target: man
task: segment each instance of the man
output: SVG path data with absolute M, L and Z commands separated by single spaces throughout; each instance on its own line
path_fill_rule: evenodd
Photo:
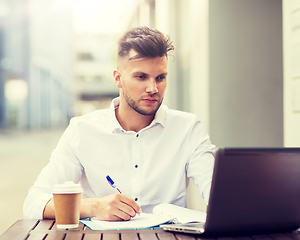
M 67 181 L 81 182 L 83 190 L 83 197 L 81 205 L 81 218 L 96 216 L 103 220 L 127 220 L 142 212 L 151 212 L 154 206 L 164 202 L 186 207 L 186 190 L 189 178 L 193 179 L 206 202 L 208 202 L 214 160 L 213 156 L 214 148 L 202 126 L 195 115 L 169 109 L 162 104 L 167 82 L 167 74 L 168 52 L 174 48 L 169 38 L 165 37 L 161 32 L 144 27 L 139 27 L 126 32 L 119 41 L 118 62 L 117 69 L 113 71 L 114 80 L 120 91 L 120 97 L 113 100 L 110 109 L 100 110 L 78 117 L 73 118 L 52 154 L 49 164 L 43 169 L 34 185 L 30 190 L 24 204 L 24 218 L 55 218 L 51 189 L 53 185 Z M 116 182 L 123 194 L 117 193 L 106 181 L 107 174 Z

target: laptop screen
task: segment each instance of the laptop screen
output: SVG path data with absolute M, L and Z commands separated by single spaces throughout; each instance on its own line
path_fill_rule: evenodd
M 206 233 L 255 233 L 278 232 L 295 230 L 300 227 L 300 148 L 224 148 L 217 151 L 210 196 L 205 227 Z

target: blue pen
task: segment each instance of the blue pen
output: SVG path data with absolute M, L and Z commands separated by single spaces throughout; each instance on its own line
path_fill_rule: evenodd
M 109 175 L 107 175 L 106 178 L 109 184 L 118 191 L 118 192 L 122 194 L 122 193 L 115 184 L 113 180 L 111 179 Z

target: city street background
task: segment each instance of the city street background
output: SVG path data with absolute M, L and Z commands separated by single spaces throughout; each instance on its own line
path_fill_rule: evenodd
M 0 236 L 15 222 L 19 219 L 23 219 L 23 203 L 27 195 L 28 190 L 33 184 L 42 168 L 48 163 L 52 150 L 54 149 L 63 131 L 59 129 L 55 129 L 53 130 L 49 130 L 25 132 L 0 132 L 0 144 L 1 148 L 0 155 L 1 162 L 0 187 L 0 210 L 1 214 L 0 223 Z

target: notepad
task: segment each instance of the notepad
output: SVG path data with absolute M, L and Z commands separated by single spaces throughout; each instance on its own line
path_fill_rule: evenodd
M 206 218 L 206 212 L 197 211 L 177 206 L 176 205 L 163 203 L 158 205 L 153 209 L 153 213 L 141 213 L 140 215 L 136 215 L 135 217 L 128 221 L 103 221 L 96 218 L 91 218 L 89 221 L 85 220 L 81 220 L 81 222 L 87 225 L 90 229 L 95 230 L 113 230 L 136 229 L 153 228 L 158 227 L 162 224 L 174 222 L 179 223 L 196 222 L 194 221 L 201 222 L 205 222 Z
M 206 212 L 198 211 L 186 208 L 171 204 L 165 203 L 163 203 L 158 205 L 153 209 L 153 213 L 155 214 L 172 216 L 178 224 L 179 223 L 198 222 L 205 222 L 206 220 Z
M 91 221 L 97 224 L 103 229 L 109 230 L 124 229 L 137 229 L 153 227 L 158 226 L 161 224 L 166 223 L 170 221 L 173 221 L 173 218 L 168 216 L 152 214 L 144 213 L 139 214 L 141 215 L 136 215 L 135 217 L 130 220 L 126 221 L 102 221 L 96 218 L 92 218 Z

